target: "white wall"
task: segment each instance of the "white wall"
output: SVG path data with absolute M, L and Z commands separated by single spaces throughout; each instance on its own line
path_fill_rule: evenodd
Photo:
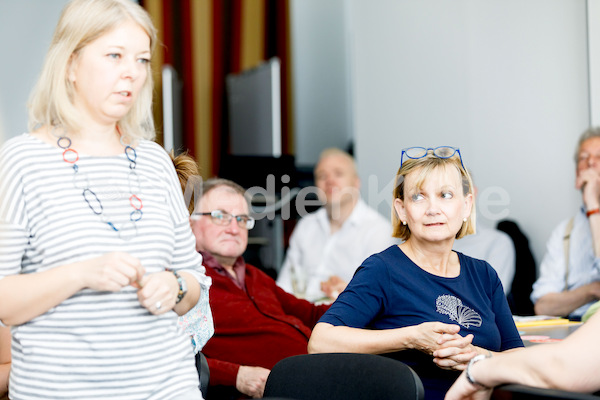
M 538 263 L 543 255 L 545 243 L 556 223 L 577 211 L 579 199 L 573 187 L 574 171 L 573 152 L 577 137 L 589 125 L 586 13 L 586 0 L 419 0 L 354 0 L 350 2 L 353 33 L 353 93 L 357 157 L 366 197 L 383 189 L 398 169 L 402 147 L 450 145 L 461 147 L 465 165 L 471 169 L 480 192 L 479 208 L 489 222 L 499 218 L 509 218 L 517 221 L 528 236 Z M 389 191 L 373 199 L 382 213 L 389 215 Z M 481 207 L 486 194 L 492 193 L 491 200 L 505 200 L 505 204 Z M 376 177 L 379 185 L 371 190 L 364 184 Z
M 328 147 L 337 147 L 346 149 L 353 137 L 351 112 L 350 81 L 350 67 L 347 35 L 346 0 L 290 0 L 292 50 L 293 122 L 296 163 L 302 166 L 311 166 L 316 162 L 321 151 Z
M 590 115 L 591 125 L 595 126 L 600 125 L 600 0 L 587 0 L 587 4 L 588 44 L 589 62 L 590 82 L 590 99 L 591 117 Z
M 460 146 L 467 166 L 472 170 L 481 192 L 497 189 L 510 197 L 508 206 L 488 206 L 492 219 L 507 209 L 506 217 L 517 220 L 530 238 L 537 260 L 541 259 L 545 242 L 555 224 L 573 213 L 580 202 L 573 186 L 574 165 L 571 159 L 576 138 L 590 121 L 586 39 L 586 0 L 368 0 L 291 0 L 293 53 L 294 117 L 297 155 L 300 165 L 312 165 L 322 148 L 330 146 L 344 147 L 354 135 L 364 195 L 388 216 L 390 192 L 383 189 L 398 167 L 401 147 L 446 144 Z M 26 130 L 26 100 L 38 74 L 56 22 L 66 0 L 1 0 L 0 6 L 0 52 L 0 129 L 9 137 Z M 599 0 L 587 0 L 594 15 L 598 15 Z M 591 18 L 595 42 L 599 44 L 598 27 Z M 377 177 L 377 186 L 369 191 L 369 176 Z M 591 70 L 595 85 L 600 81 L 598 72 Z
M 44 57 L 50 43 L 52 34 L 62 9 L 67 0 L 1 0 L 0 5 L 0 51 L 2 58 L 0 65 L 0 119 L 3 124 L 2 129 L 8 138 L 25 132 L 27 127 L 27 112 L 26 105 L 30 92 L 38 77 Z

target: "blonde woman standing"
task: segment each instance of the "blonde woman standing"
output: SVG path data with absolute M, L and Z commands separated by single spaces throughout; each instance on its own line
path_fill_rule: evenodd
M 0 213 L 0 321 L 12 329 L 12 363 L 9 388 L 12 399 L 66 398 L 77 399 L 201 399 L 192 348 L 189 338 L 178 325 L 178 318 L 199 303 L 207 303 L 210 280 L 205 276 L 189 224 L 177 177 L 167 153 L 151 140 L 154 136 L 151 108 L 152 81 L 149 63 L 156 40 L 155 30 L 147 12 L 131 0 L 73 0 L 63 10 L 30 105 L 29 132 L 8 141 L 0 151 L 1 194 Z

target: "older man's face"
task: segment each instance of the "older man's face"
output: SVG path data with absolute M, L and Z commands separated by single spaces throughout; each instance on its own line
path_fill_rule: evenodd
M 191 227 L 196 239 L 196 249 L 209 252 L 224 265 L 232 265 L 236 258 L 244 253 L 246 249 L 248 241 L 248 230 L 240 227 L 234 217 L 228 225 L 218 225 L 213 222 L 211 216 L 203 216 L 196 220 L 191 220 Z M 249 215 L 248 205 L 244 197 L 238 193 L 234 192 L 226 187 L 218 187 L 213 189 L 202 197 L 194 213 L 198 213 L 209 212 L 219 210 L 226 212 L 232 215 Z
M 600 173 L 600 137 L 593 137 L 588 139 L 583 142 L 580 148 L 578 159 L 577 170 L 578 175 L 584 170 L 591 168 Z

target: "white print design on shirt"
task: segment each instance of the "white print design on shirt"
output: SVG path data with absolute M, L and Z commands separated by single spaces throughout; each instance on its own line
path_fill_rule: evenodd
M 448 316 L 451 320 L 455 321 L 464 328 L 468 328 L 472 326 L 479 327 L 481 326 L 482 322 L 481 316 L 474 310 L 464 305 L 460 299 L 451 295 L 440 295 L 436 301 L 436 310 L 437 312 Z

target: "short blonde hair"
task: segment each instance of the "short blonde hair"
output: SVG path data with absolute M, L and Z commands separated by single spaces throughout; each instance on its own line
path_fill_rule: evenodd
M 415 171 L 419 174 L 416 183 L 416 187 L 421 187 L 431 172 L 439 168 L 456 168 L 461 176 L 463 195 L 473 194 L 473 185 L 472 180 L 468 172 L 463 166 L 460 158 L 456 155 L 449 158 L 439 158 L 430 152 L 425 156 L 418 159 L 407 159 L 401 166 L 396 174 L 393 195 L 394 199 L 398 198 L 404 202 L 405 188 L 404 186 L 405 178 L 411 172 Z M 411 235 L 408 225 L 404 225 L 398 216 L 393 206 L 392 209 L 392 223 L 393 231 L 392 236 L 404 240 L 408 240 Z M 476 209 L 474 201 L 471 212 L 466 222 L 463 223 L 461 229 L 457 232 L 456 237 L 458 239 L 470 234 L 475 234 L 476 216 Z
M 150 37 L 150 49 L 152 53 L 156 44 L 156 31 L 147 12 L 132 0 L 73 0 L 64 8 L 55 30 L 51 44 L 47 53 L 39 79 L 31 94 L 29 102 L 29 116 L 28 129 L 33 131 L 42 126 L 60 126 L 67 131 L 76 131 L 81 128 L 78 123 L 79 115 L 73 103 L 74 89 L 68 77 L 69 66 L 85 46 L 125 21 L 131 20 L 138 24 Z M 129 112 L 118 124 L 120 131 L 132 139 L 154 139 L 155 133 L 152 112 L 152 97 L 153 83 L 150 64 L 148 63 L 148 74 L 140 94 Z

